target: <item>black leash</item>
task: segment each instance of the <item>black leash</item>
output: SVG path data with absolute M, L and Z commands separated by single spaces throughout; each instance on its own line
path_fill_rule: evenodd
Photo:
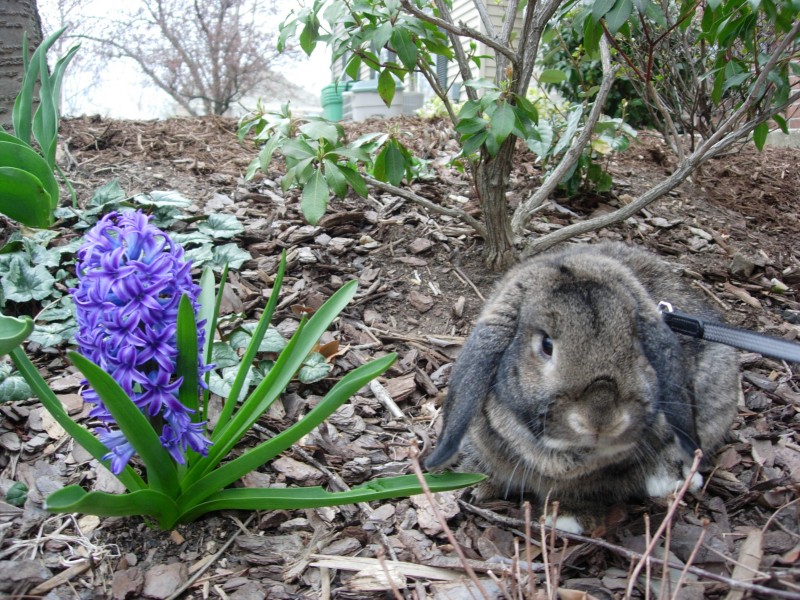
M 667 302 L 660 302 L 658 307 L 666 324 L 675 332 L 685 335 L 731 346 L 744 350 L 758 353 L 773 358 L 790 362 L 800 363 L 800 344 L 718 323 L 704 321 L 696 316 L 690 315 L 674 310 L 671 304 Z

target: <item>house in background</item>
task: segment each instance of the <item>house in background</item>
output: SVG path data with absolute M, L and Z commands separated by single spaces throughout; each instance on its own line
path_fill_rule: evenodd
M 421 74 L 413 73 L 398 85 L 395 99 L 390 107 L 386 106 L 377 94 L 377 73 L 362 65 L 359 81 L 351 81 L 343 71 L 350 57 L 345 56 L 335 63 L 331 70 L 334 83 L 323 89 L 322 96 L 323 111 L 329 119 L 360 120 L 374 116 L 396 116 L 402 114 L 412 114 L 434 95 L 433 89 Z M 457 64 L 438 55 L 436 66 L 436 75 L 439 85 L 445 88 L 452 99 L 462 101 L 465 97 L 462 80 Z M 454 0 L 451 12 L 454 22 L 462 24 L 488 36 L 486 28 L 472 0 Z M 498 33 L 502 28 L 507 4 L 506 0 L 488 2 L 486 7 L 493 26 Z M 496 72 L 494 59 L 482 59 L 480 69 L 471 63 L 473 79 L 487 79 L 494 80 Z M 493 51 L 481 43 L 477 44 L 477 56 L 493 56 Z M 513 38 L 518 38 L 522 28 L 522 11 L 517 14 Z M 384 60 L 392 58 L 385 49 L 381 56 Z M 466 39 L 463 48 L 468 49 Z M 339 101 L 341 97 L 341 109 L 338 105 Z

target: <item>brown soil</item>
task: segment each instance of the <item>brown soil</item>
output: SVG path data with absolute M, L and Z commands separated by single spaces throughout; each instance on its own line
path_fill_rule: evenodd
M 280 469 L 265 464 L 245 485 L 330 485 L 333 473 L 352 486 L 374 476 L 408 472 L 412 441 L 427 448 L 441 425 L 438 413 L 451 365 L 497 275 L 482 267 L 482 243 L 466 225 L 386 194 L 334 201 L 318 228 L 309 228 L 299 215 L 296 192 L 280 192 L 280 163 L 248 183 L 241 176 L 257 151 L 235 141 L 236 122 L 215 118 L 128 122 L 84 118 L 64 122 L 61 159 L 83 206 L 98 187 L 115 178 L 128 195 L 174 189 L 193 201 L 195 213 L 222 211 L 236 214 L 246 227 L 237 241 L 254 256 L 233 278 L 227 310 L 258 314 L 275 270 L 280 249 L 287 249 L 289 268 L 275 322 L 290 329 L 299 305 L 315 308 L 346 280 L 359 279 L 359 292 L 337 323 L 335 335 L 345 348 L 330 379 L 310 386 L 292 384 L 280 407 L 274 407 L 244 442 L 250 445 L 286 427 L 342 374 L 372 356 L 397 351 L 399 360 L 380 381 L 406 417 L 394 419 L 370 391 L 363 391 L 287 455 L 294 461 Z M 22 447 L 0 453 L 0 485 L 22 480 L 32 490 L 23 511 L 0 502 L 0 562 L 36 558 L 49 569 L 46 576 L 21 582 L 10 594 L 46 595 L 35 583 L 61 573 L 47 598 L 169 597 L 167 579 L 201 574 L 181 598 L 383 598 L 393 594 L 379 561 L 357 573 L 340 564 L 321 565 L 315 555 L 396 559 L 462 575 L 462 565 L 423 499 L 406 499 L 318 510 L 215 514 L 162 533 L 140 518 L 74 519 L 41 511 L 42 495 L 63 484 L 108 485 L 106 474 L 66 437 L 43 425 L 38 403 L 32 400 L 0 408 L 0 432 L 14 432 Z M 613 239 L 644 246 L 682 267 L 688 285 L 698 286 L 724 310 L 730 323 L 791 339 L 800 336 L 799 151 L 769 148 L 761 153 L 744 147 L 710 162 L 691 180 L 626 223 L 585 236 L 583 242 Z M 744 582 L 741 597 L 755 597 L 759 584 L 800 599 L 800 511 L 800 380 L 791 366 L 745 353 L 741 361 L 746 402 L 702 494 L 685 496 L 672 525 L 669 561 L 693 564 L 678 598 L 723 598 L 730 591 L 730 577 Z M 635 554 L 644 548 L 646 514 L 653 532 L 666 515 L 666 504 L 620 506 L 597 539 L 566 536 L 544 544 L 559 587 L 586 590 L 596 598 L 622 598 Z M 524 515 L 519 504 L 499 500 L 473 508 L 456 494 L 442 494 L 440 502 L 457 541 L 487 587 L 493 586 L 486 573 L 490 568 L 511 586 L 521 578 L 510 575 Z M 672 166 L 659 139 L 645 132 L 631 150 L 608 163 L 615 183 L 610 195 L 559 199 L 530 226 L 534 236 L 620 205 L 666 176 Z M 452 135 L 443 123 L 404 119 L 350 126 L 349 134 L 390 126 L 409 132 L 408 141 L 432 164 L 433 176 L 412 186 L 417 193 L 437 202 L 474 208 L 474 196 L 466 179 L 439 160 L 453 149 Z M 395 576 L 403 598 L 470 597 L 465 583 L 436 583 L 434 574 Z M 522 156 L 512 179 L 509 200 L 517 203 L 536 187 L 540 174 L 530 156 Z M 62 352 L 35 357 L 49 379 L 56 380 L 73 371 Z M 730 269 L 735 255 L 751 258 L 756 270 L 748 277 Z M 662 567 L 652 566 L 650 597 L 661 597 Z M 77 377 L 62 384 L 58 394 L 77 394 Z M 755 555 L 756 576 L 736 567 Z M 537 572 L 537 589 L 549 589 L 545 573 Z M 533 562 L 543 561 L 542 549 L 531 547 Z M 644 574 L 633 597 L 645 597 Z M 774 279 L 784 283 L 789 291 L 774 293 Z M 46 444 L 27 444 L 44 433 Z

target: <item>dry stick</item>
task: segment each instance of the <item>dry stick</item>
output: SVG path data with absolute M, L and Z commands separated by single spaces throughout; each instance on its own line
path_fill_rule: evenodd
M 724 584 L 732 588 L 747 590 L 776 598 L 783 598 L 787 600 L 800 600 L 800 593 L 775 589 L 760 585 L 734 579 L 705 570 L 699 567 L 676 564 L 654 557 L 649 557 L 649 561 L 654 565 L 668 564 L 671 568 L 678 569 L 687 568 L 688 572 L 703 578 Z M 640 560 L 644 558 L 642 554 L 599 538 L 595 538 L 558 530 L 558 536 L 602 548 L 630 560 Z M 482 509 L 460 500 L 459 504 L 467 510 L 490 521 L 513 527 L 524 527 L 524 521 L 496 513 L 487 509 Z M 522 529 L 510 529 L 511 532 L 527 540 L 533 541 Z M 710 547 L 705 548 L 728 561 L 734 560 L 716 551 Z M 780 582 L 784 585 L 792 586 L 785 582 Z
M 667 589 L 669 585 L 671 589 L 671 584 L 670 570 L 668 566 L 664 565 L 662 568 L 662 577 L 661 586 L 659 594 L 659 599 L 666 597 Z M 671 527 L 667 527 L 664 538 L 663 553 L 664 558 L 668 559 L 670 550 L 671 534 Z M 670 596 L 671 594 L 671 590 L 670 588 Z
M 533 599 L 535 595 L 535 587 L 532 566 L 532 555 L 531 532 L 531 505 L 529 501 L 525 501 L 524 506 L 525 532 L 526 560 L 528 564 L 528 585 L 530 596 Z
M 379 181 L 365 174 L 364 180 L 372 186 L 380 190 L 414 202 L 434 212 L 459 219 L 471 226 L 479 236 L 485 239 L 487 235 L 486 228 L 474 217 L 465 211 L 457 208 L 448 208 L 434 203 L 418 195 L 412 191 L 407 189 L 397 187 L 390 184 Z
M 639 574 L 644 566 L 646 562 L 650 560 L 650 556 L 659 540 L 666 528 L 670 526 L 681 501 L 691 485 L 693 475 L 697 472 L 702 456 L 702 451 L 697 449 L 694 455 L 694 459 L 689 471 L 681 487 L 676 494 L 674 499 L 670 505 L 667 514 L 661 523 L 655 534 L 645 550 L 642 558 L 634 569 L 627 588 L 625 598 L 630 598 L 634 586 Z M 669 555 L 665 554 L 665 561 L 666 563 Z
M 452 545 L 463 565 L 464 569 L 485 600 L 491 600 L 491 596 L 487 592 L 478 578 L 475 572 L 468 562 L 459 544 L 441 512 L 427 483 L 422 472 L 418 459 L 419 451 L 417 447 L 416 440 L 413 440 L 410 455 L 412 469 L 417 477 L 425 496 L 429 503 L 437 521 L 441 524 L 450 544 Z
M 217 553 L 196 573 L 183 585 L 165 600 L 176 600 L 198 580 L 208 568 L 220 558 L 237 538 L 246 528 L 256 515 L 256 513 L 252 513 L 243 524 L 240 524 L 239 529 L 234 533 Z
M 650 596 L 651 566 L 652 565 L 648 562 L 646 566 L 645 583 L 645 600 L 649 600 Z M 651 532 L 651 524 L 649 514 L 644 514 L 645 532 L 645 536 L 646 546 L 649 546 L 652 539 Z M 634 565 L 631 561 L 631 569 L 633 569 Z M 629 574 L 629 580 L 632 574 L 632 570 Z
M 459 276 L 461 278 L 470 286 L 482 302 L 486 302 L 486 299 L 478 288 L 460 267 L 453 265 L 453 268 Z

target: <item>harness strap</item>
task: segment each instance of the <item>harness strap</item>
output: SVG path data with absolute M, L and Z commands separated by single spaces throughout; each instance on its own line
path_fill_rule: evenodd
M 661 301 L 658 307 L 666 324 L 677 333 L 758 353 L 776 359 L 791 362 L 800 363 L 800 344 L 782 339 L 729 326 L 724 324 L 704 321 L 698 317 L 674 310 L 670 303 Z

